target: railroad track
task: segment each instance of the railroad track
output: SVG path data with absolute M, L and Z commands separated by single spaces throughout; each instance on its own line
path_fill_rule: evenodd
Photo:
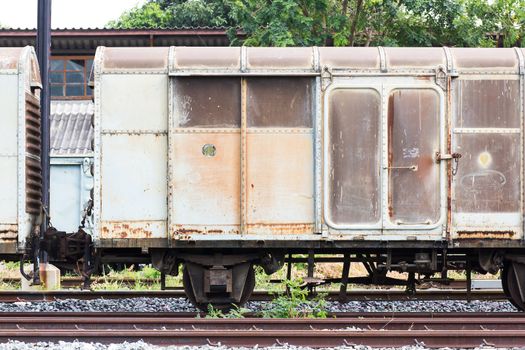
M 490 345 L 498 347 L 525 346 L 525 316 L 521 313 L 386 313 L 353 313 L 340 314 L 337 318 L 317 319 L 268 319 L 254 318 L 232 319 L 211 319 L 182 316 L 175 314 L 111 313 L 11 313 L 0 315 L 0 342 L 15 340 L 26 342 L 53 341 L 70 341 L 74 340 L 105 343 L 128 342 L 142 340 L 148 343 L 160 345 L 188 345 L 267 346 L 285 343 L 298 346 L 327 347 L 350 345 L 387 346 L 400 346 L 422 344 L 429 347 L 473 347 L 481 345 Z
M 146 297 L 153 298 L 178 298 L 185 297 L 184 291 L 178 290 L 164 290 L 166 291 L 152 290 L 139 291 L 131 290 L 105 291 L 69 290 L 43 291 L 6 291 L 4 290 L 0 292 L 0 302 L 46 301 L 51 301 L 69 299 L 76 299 L 87 300 L 104 298 L 105 299 L 116 299 Z M 472 300 L 503 300 L 506 298 L 502 290 L 475 290 L 471 292 L 470 297 L 465 291 L 454 289 L 450 290 L 440 289 L 431 289 L 418 291 L 415 295 L 406 294 L 403 290 L 382 289 L 354 289 L 347 292 L 346 301 L 354 300 L 361 301 L 385 300 L 390 301 L 413 300 L 466 300 L 470 298 Z M 266 291 L 257 291 L 252 294 L 251 301 L 269 301 L 275 298 L 277 293 L 270 293 Z M 332 291 L 326 293 L 326 299 L 335 301 L 339 300 L 339 292 Z

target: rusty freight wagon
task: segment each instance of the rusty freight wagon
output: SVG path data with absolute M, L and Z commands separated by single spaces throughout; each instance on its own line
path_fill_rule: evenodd
M 447 270 L 462 269 L 493 273 L 503 268 L 503 286 L 516 307 L 524 309 L 525 255 L 523 236 L 523 175 L 524 51 L 516 49 L 409 48 L 189 48 L 101 48 L 97 51 L 93 75 L 95 90 L 94 188 L 93 192 L 94 248 L 97 261 L 151 261 L 162 273 L 177 274 L 182 263 L 186 293 L 196 305 L 243 303 L 254 287 L 253 265 L 261 265 L 268 274 L 281 268 L 288 253 L 305 253 L 311 263 L 321 254 L 333 254 L 327 259 L 343 261 L 343 286 L 350 282 L 413 285 L 420 279 L 447 281 Z M 348 279 L 349 263 L 364 263 L 370 276 Z M 408 272 L 409 280 L 395 280 L 385 275 L 389 270 Z
M 32 242 L 33 233 L 38 226 L 41 209 L 41 178 L 40 157 L 41 153 L 40 138 L 40 91 L 42 87 L 37 59 L 33 47 L 23 48 L 0 48 L 0 128 L 1 132 L 0 143 L 0 254 L 4 257 L 13 258 L 25 254 Z

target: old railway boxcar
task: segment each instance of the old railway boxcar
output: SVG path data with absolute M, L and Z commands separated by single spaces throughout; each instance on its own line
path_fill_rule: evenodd
M 180 264 L 184 264 L 184 281 L 188 294 L 196 304 L 242 302 L 253 289 L 253 264 L 260 264 L 269 274 L 281 267 L 286 253 L 332 253 L 344 254 L 346 274 L 350 261 L 365 263 L 371 275 L 359 282 L 399 283 L 414 284 L 415 273 L 429 276 L 439 271 L 444 282 L 448 268 L 496 272 L 502 266 L 505 289 L 520 308 L 525 296 L 519 294 L 525 278 L 523 247 L 523 108 L 524 55 L 522 49 L 396 48 L 217 48 L 176 47 L 166 48 L 101 48 L 97 51 L 94 73 L 95 94 L 94 241 L 100 258 L 123 255 L 151 256 L 155 266 L 165 273 L 176 273 Z M 385 276 L 388 269 L 409 272 L 409 281 L 395 281 Z
M 0 143 L 0 254 L 5 257 L 14 256 L 25 253 L 27 246 L 30 242 L 31 234 L 38 223 L 41 209 L 40 126 L 40 91 L 41 87 L 40 74 L 34 49 L 30 47 L 23 48 L 0 48 L 0 128 L 1 132 Z

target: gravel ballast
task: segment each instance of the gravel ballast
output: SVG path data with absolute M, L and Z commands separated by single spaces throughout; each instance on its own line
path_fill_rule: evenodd
M 0 303 L 0 312 L 193 312 L 197 311 L 186 298 L 151 298 L 142 297 L 140 298 L 112 299 L 99 299 L 87 300 L 69 299 L 41 302 L 28 302 Z M 421 300 L 415 301 L 352 301 L 344 303 L 330 301 L 326 302 L 327 311 L 332 312 L 518 312 L 508 301 L 488 301 L 440 300 L 435 301 Z M 271 306 L 268 302 L 249 302 L 245 307 L 251 311 L 256 312 L 267 309 Z

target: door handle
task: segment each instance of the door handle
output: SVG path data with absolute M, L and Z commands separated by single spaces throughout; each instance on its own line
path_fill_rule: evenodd
M 449 160 L 458 159 L 462 157 L 463 156 L 459 153 L 445 154 L 441 154 L 440 152 L 436 152 L 436 162 L 442 161 L 445 160 Z
M 440 152 L 436 152 L 436 162 L 438 163 L 441 161 L 453 161 L 453 163 L 451 169 L 451 173 L 454 177 L 457 173 L 457 172 L 459 164 L 459 160 L 462 156 L 462 154 L 456 152 L 451 154 L 441 154 Z
M 414 172 L 418 170 L 418 166 L 416 165 L 413 165 L 409 166 L 399 166 L 383 167 L 383 169 L 404 169 L 414 171 Z

